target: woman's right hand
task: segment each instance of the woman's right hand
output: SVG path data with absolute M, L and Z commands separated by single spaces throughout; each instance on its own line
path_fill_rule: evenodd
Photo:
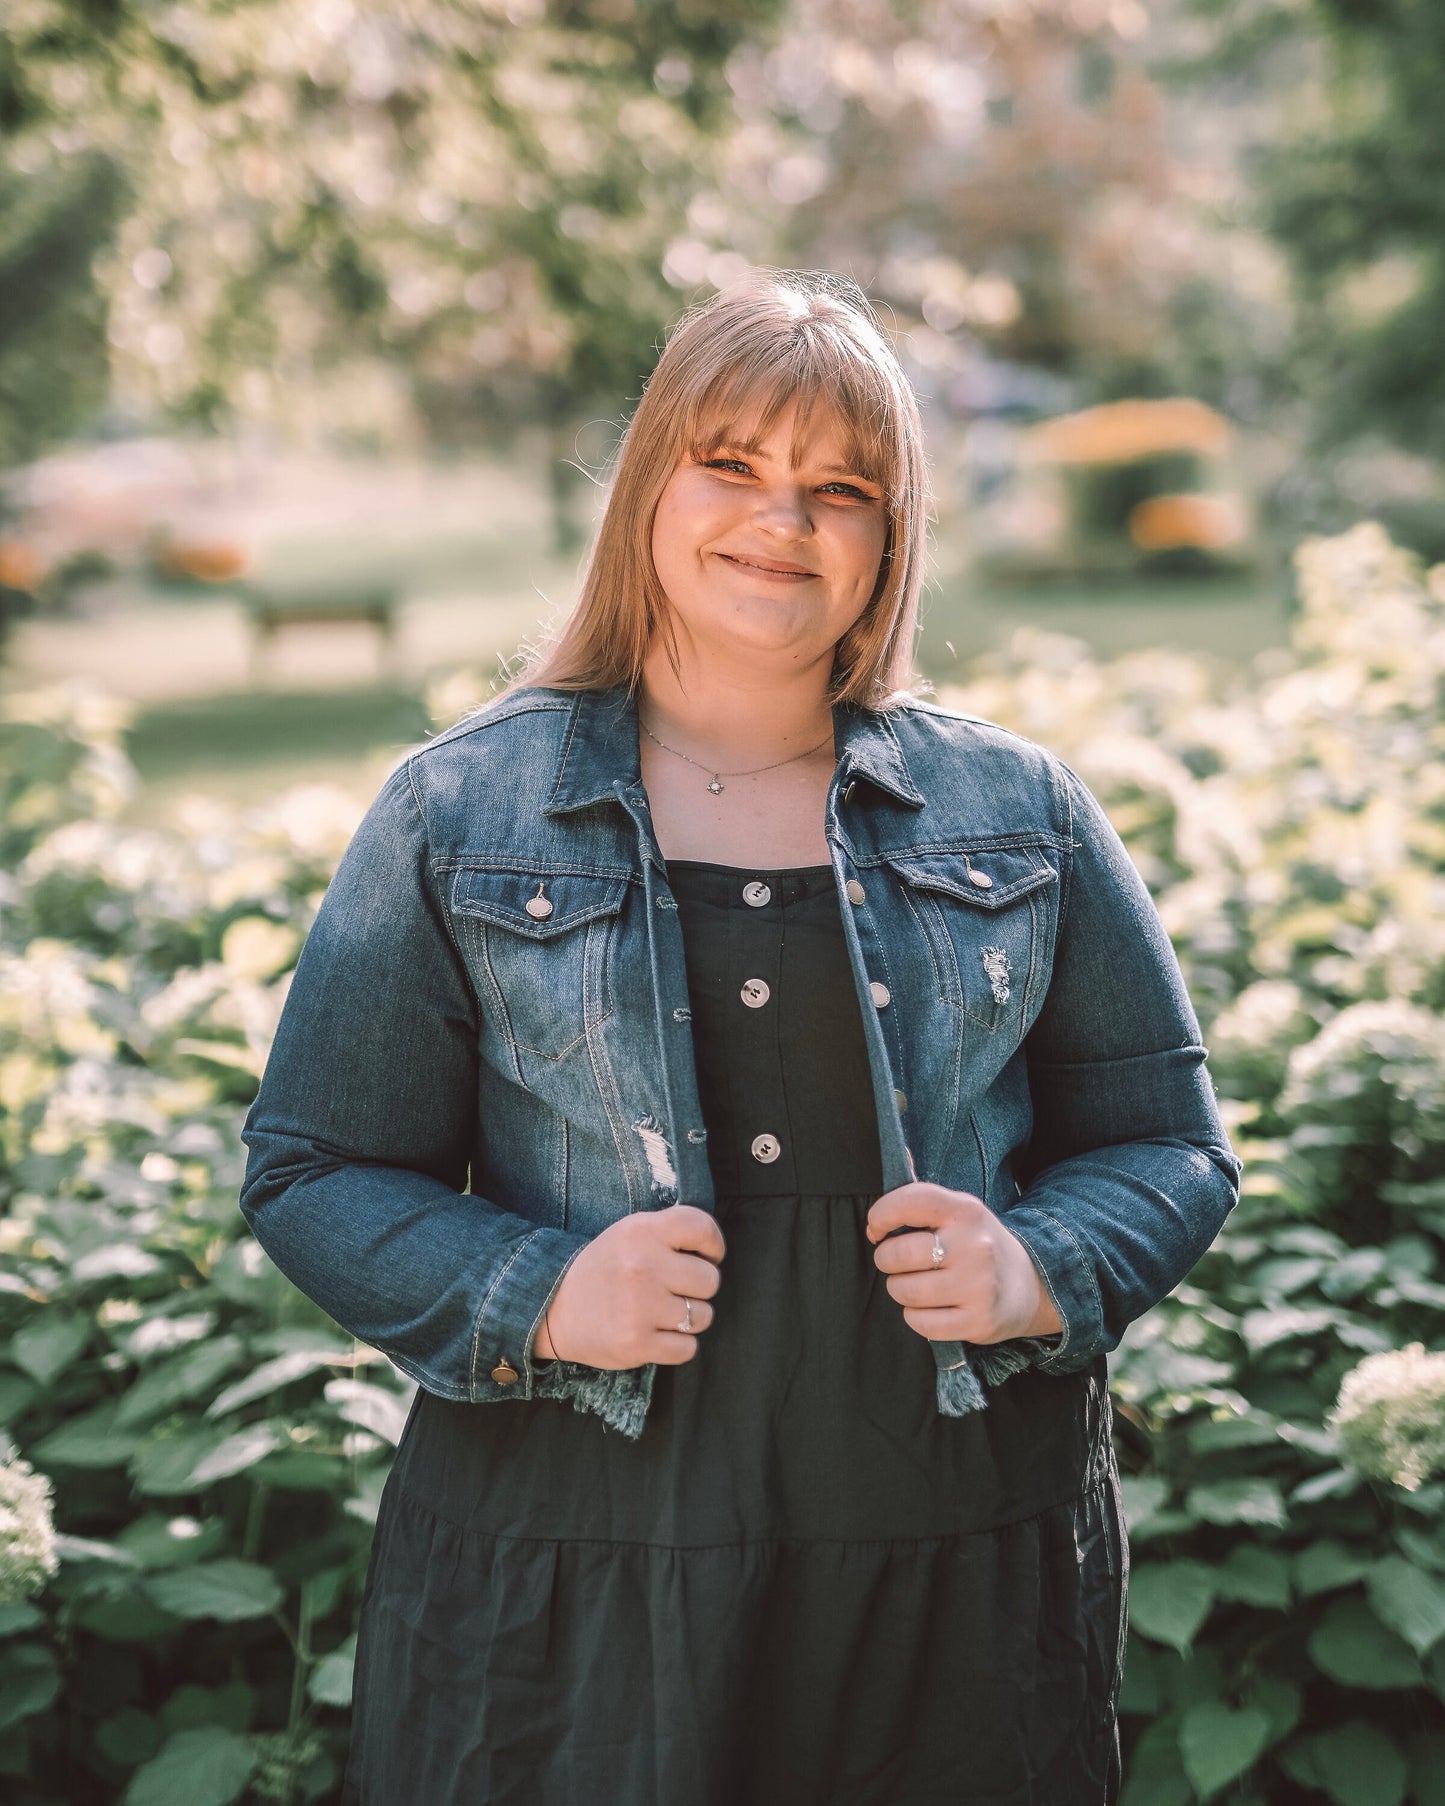
M 605 1369 L 628 1369 L 649 1363 L 680 1364 L 695 1357 L 698 1333 L 711 1325 L 714 1312 L 709 1300 L 718 1289 L 725 1242 L 715 1216 L 700 1207 L 680 1203 L 663 1209 L 630 1213 L 602 1230 L 574 1259 L 556 1293 L 534 1340 L 534 1353 L 542 1359 L 561 1358 Z M 684 1298 L 691 1298 L 693 1333 L 676 1328 L 684 1317 Z

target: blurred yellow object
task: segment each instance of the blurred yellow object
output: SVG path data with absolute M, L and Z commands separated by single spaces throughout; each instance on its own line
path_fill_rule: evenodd
M 38 550 L 29 542 L 13 539 L 0 539 L 0 587 L 26 592 L 33 591 L 44 576 L 47 567 L 46 562 Z
M 1035 455 L 1050 462 L 1065 464 L 1122 463 L 1175 451 L 1193 451 L 1205 456 L 1218 456 L 1228 447 L 1232 430 L 1225 418 L 1207 405 L 1190 397 L 1159 399 L 1131 399 L 1098 405 L 1036 424 L 1026 434 L 1026 442 Z
M 1217 550 L 1240 543 L 1246 536 L 1248 526 L 1239 499 L 1228 495 L 1196 494 L 1164 494 L 1141 501 L 1128 515 L 1128 531 L 1133 543 L 1142 550 L 1154 551 L 1183 547 Z

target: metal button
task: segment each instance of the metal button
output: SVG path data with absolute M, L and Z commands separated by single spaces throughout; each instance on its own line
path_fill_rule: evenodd
M 760 881 L 752 881 L 743 887 L 742 895 L 746 903 L 754 907 L 764 907 L 771 899 L 772 894 L 770 886 Z
M 743 983 L 740 994 L 743 1002 L 751 1008 L 761 1008 L 770 998 L 770 987 L 764 979 L 752 978 Z
M 968 873 L 971 882 L 976 886 L 982 888 L 992 888 L 993 878 L 985 872 L 975 870 L 970 867 Z
M 517 1370 L 503 1357 L 497 1366 L 492 1369 L 491 1374 L 492 1379 L 499 1384 L 508 1385 L 515 1383 L 519 1377 Z
M 861 905 L 865 900 L 866 894 L 863 886 L 857 879 L 849 879 L 845 886 L 845 893 L 850 903 L 854 905 Z
M 906 1112 L 907 1106 L 907 1098 L 905 1092 L 900 1089 L 895 1088 L 894 1095 L 897 1107 L 899 1111 L 900 1115 Z
M 781 1144 L 777 1137 L 771 1134 L 764 1133 L 756 1137 L 751 1144 L 752 1156 L 761 1163 L 771 1163 L 779 1157 L 781 1150 Z
M 879 981 L 872 981 L 869 986 L 873 1002 L 880 1010 L 890 1003 L 891 994 L 888 988 Z
M 850 779 L 844 787 L 841 793 L 841 801 L 846 804 L 850 801 L 856 781 Z
M 552 901 L 539 894 L 526 900 L 524 907 L 527 913 L 534 918 L 539 920 L 548 918 L 555 911 Z

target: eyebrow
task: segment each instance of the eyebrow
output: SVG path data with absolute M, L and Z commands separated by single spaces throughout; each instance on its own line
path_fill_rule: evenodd
M 720 435 L 708 442 L 714 450 L 741 450 L 755 457 L 764 451 L 763 442 L 755 437 L 743 438 Z M 883 487 L 877 479 L 867 476 L 860 467 L 847 465 L 829 464 L 818 467 L 823 473 L 857 477 L 878 487 Z M 801 467 L 796 464 L 791 464 L 793 470 Z

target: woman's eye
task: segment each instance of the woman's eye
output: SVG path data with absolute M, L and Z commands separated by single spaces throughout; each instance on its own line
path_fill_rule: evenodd
M 869 494 L 855 485 L 837 480 L 833 480 L 821 486 L 825 490 L 842 492 L 855 499 L 872 502 L 880 499 Z M 751 470 L 744 460 L 732 457 L 719 456 L 698 461 L 705 468 L 733 468 L 751 475 Z

